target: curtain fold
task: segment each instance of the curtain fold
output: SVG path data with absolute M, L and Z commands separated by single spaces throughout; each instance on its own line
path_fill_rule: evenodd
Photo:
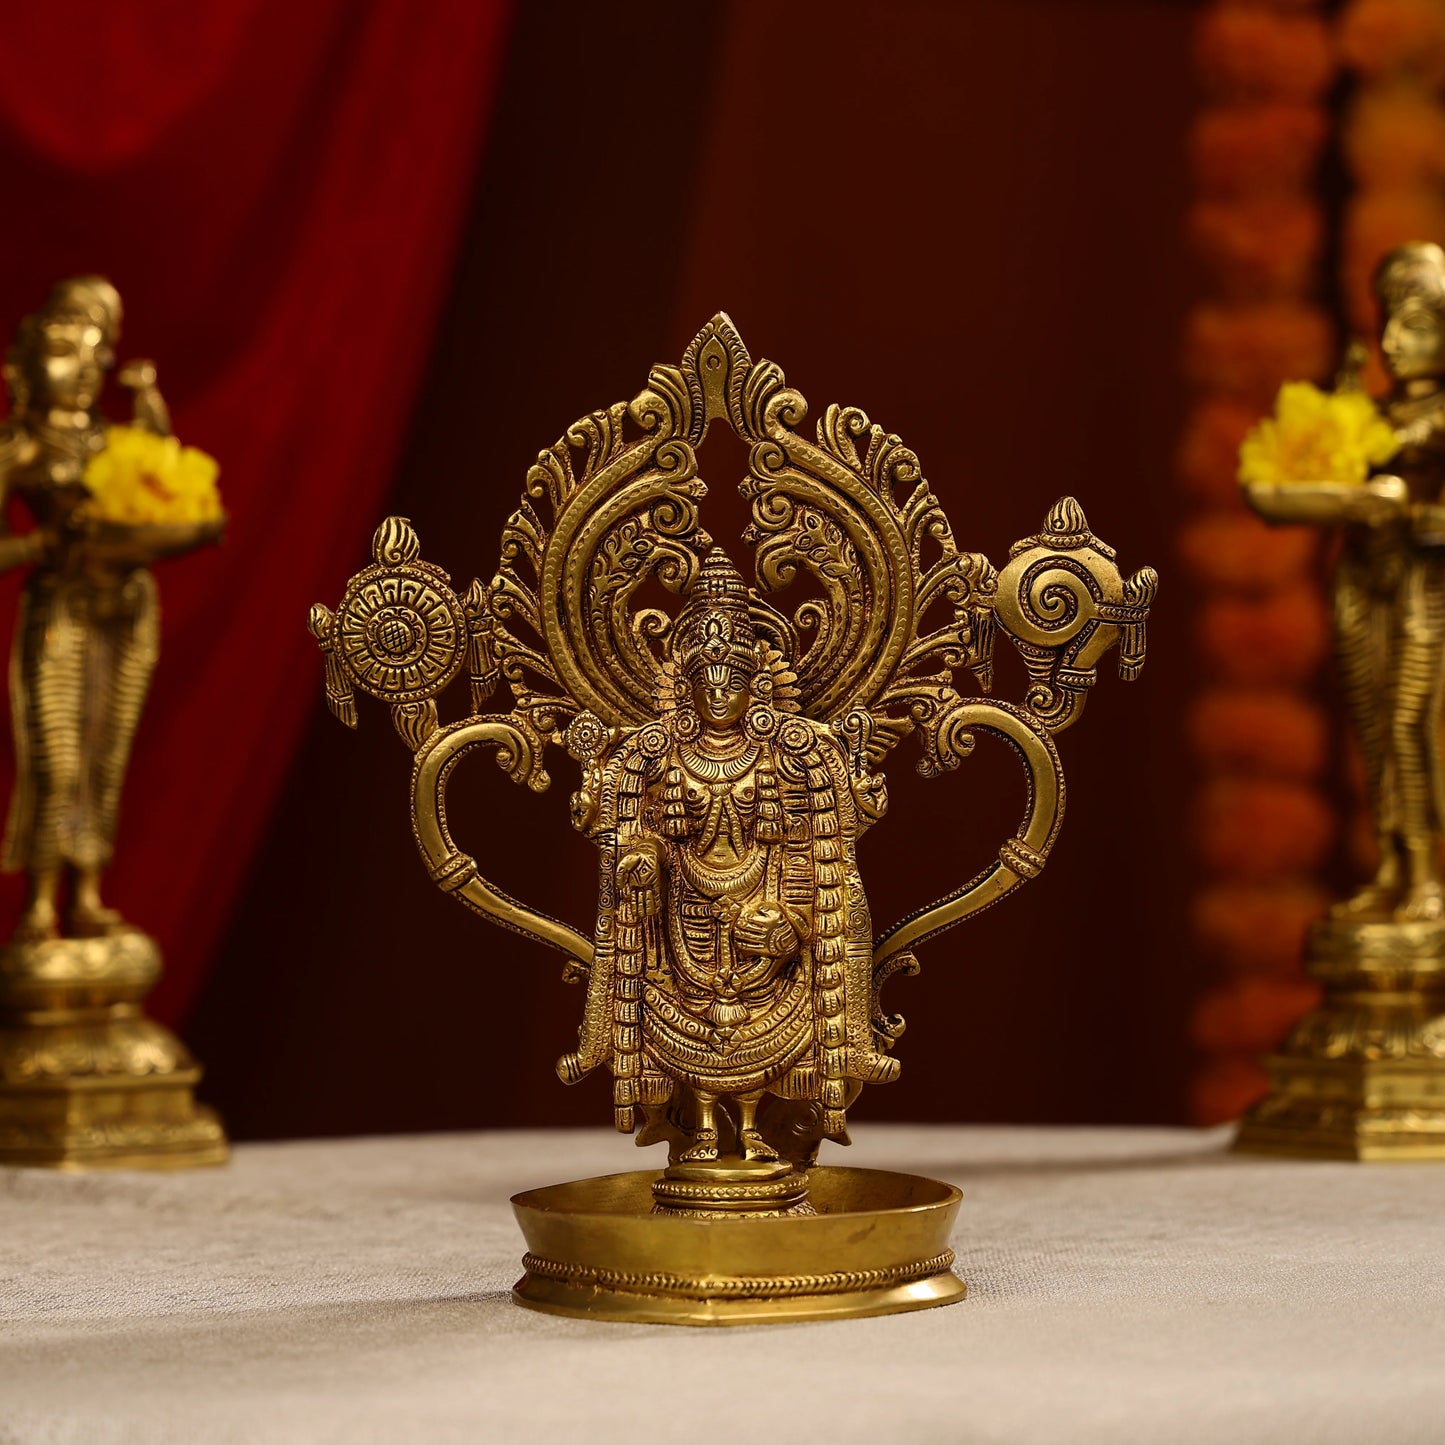
M 224 547 L 158 566 L 163 618 L 162 655 L 127 781 L 109 898 L 166 950 L 167 974 L 152 1002 L 155 1013 L 174 1022 L 193 996 L 292 756 L 307 708 L 320 704 L 320 662 L 304 622 L 311 601 L 334 601 L 346 576 L 358 566 L 384 501 L 443 298 L 494 93 L 511 6 L 496 0 L 418 5 L 408 0 L 207 0 L 152 0 L 144 6 L 17 10 L 0 32 L 0 158 L 8 184 L 8 223 L 0 243 L 0 327 L 8 333 L 63 275 L 98 270 L 117 283 L 127 306 L 120 356 L 151 355 L 181 438 L 216 455 L 231 526 Z M 346 908 L 347 898 L 314 899 L 297 876 L 295 909 Z M 12 618 L 18 578 L 6 578 L 0 615 Z

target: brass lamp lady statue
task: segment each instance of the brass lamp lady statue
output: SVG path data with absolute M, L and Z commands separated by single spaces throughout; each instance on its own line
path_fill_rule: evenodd
M 1336 526 L 1342 534 L 1332 591 L 1337 672 L 1364 764 L 1378 865 L 1372 878 L 1313 929 L 1306 964 L 1325 987 L 1325 1002 L 1295 1027 L 1280 1056 L 1271 1060 L 1272 1093 L 1245 1119 L 1240 1146 L 1259 1151 L 1350 1158 L 1445 1158 L 1445 886 L 1439 854 L 1445 834 L 1445 777 L 1440 732 L 1445 680 L 1445 252 L 1435 243 L 1414 243 L 1385 255 L 1374 280 L 1381 313 L 1380 350 L 1393 384 L 1378 408 L 1358 390 L 1358 365 L 1348 365 L 1335 395 L 1324 399 L 1299 386 L 1282 392 L 1280 416 L 1245 443 L 1241 473 L 1248 502 L 1265 520 Z M 1287 401 L 1292 389 L 1311 414 L 1289 421 Z M 1298 475 L 1305 457 L 1316 461 L 1312 479 Z M 1288 456 L 1290 476 L 1270 464 Z M 1327 477 L 1330 464 L 1356 475 Z
M 133 425 L 110 428 L 98 405 L 119 337 L 122 301 L 108 280 L 89 275 L 60 282 L 42 308 L 22 321 L 4 367 L 12 411 L 0 431 L 0 486 L 7 510 L 19 498 L 36 525 L 28 532 L 0 531 L 0 571 L 28 564 L 10 673 L 17 776 L 4 845 L 4 867 L 27 875 L 25 910 L 0 961 L 0 1161 L 78 1167 L 203 1164 L 225 1158 L 225 1140 L 216 1119 L 191 1099 L 200 1070 L 173 1035 L 140 1014 L 138 1004 L 160 973 L 156 945 L 101 901 L 101 878 L 113 852 L 120 794 L 133 737 L 159 650 L 159 605 L 149 563 L 219 540 L 225 522 L 214 493 L 214 463 L 170 439 L 169 417 L 149 362 L 131 362 L 119 375 L 132 397 Z M 69 882 L 68 920 L 62 916 L 62 889 Z

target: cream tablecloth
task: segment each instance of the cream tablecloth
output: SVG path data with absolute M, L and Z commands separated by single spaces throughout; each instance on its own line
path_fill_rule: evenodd
M 0 1443 L 202 1442 L 593 1441 L 962 1441 L 1166 1445 L 1170 1442 L 1430 1442 L 1445 1442 L 1445 1167 L 1273 1163 L 1226 1155 L 1222 1135 L 1181 1131 L 861 1127 L 848 1162 L 917 1170 L 957 1182 L 966 1193 L 955 1242 L 970 1298 L 950 1308 L 853 1322 L 716 1330 L 598 1324 L 530 1313 L 509 1300 L 521 1250 L 506 1196 L 524 1187 L 642 1164 L 623 1139 L 601 1133 L 502 1133 L 245 1146 L 228 1169 L 173 1175 L 78 1176 L 0 1169 Z

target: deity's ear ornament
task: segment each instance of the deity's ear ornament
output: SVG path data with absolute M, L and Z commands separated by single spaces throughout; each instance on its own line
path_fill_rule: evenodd
M 564 1082 L 608 1070 L 616 1127 L 669 1147 L 669 1168 L 536 1190 L 513 1201 L 530 1247 L 517 1297 L 538 1308 L 624 1319 L 716 1323 L 880 1313 L 961 1298 L 947 1242 L 959 1192 L 934 1181 L 815 1164 L 824 1137 L 846 1142 L 846 1112 L 864 1085 L 898 1077 L 891 1051 L 905 1026 L 879 999 L 889 977 L 918 971 L 912 950 L 1040 873 L 1062 822 L 1064 787 L 1054 735 L 1078 719 L 1105 653 L 1119 644 L 1121 676 L 1138 675 L 1157 575 L 1146 568 L 1125 579 L 1071 497 L 1060 499 L 999 572 L 982 554 L 961 551 L 913 452 L 856 408 L 826 407 L 811 438 L 802 431 L 808 405 L 773 362 L 753 361 L 729 318 L 718 314 L 674 365 L 657 365 L 636 397 L 581 417 L 530 469 L 492 581 L 456 594 L 403 519 L 388 518 L 336 611 L 313 607 L 310 626 L 326 657 L 327 704 L 352 727 L 357 689 L 384 700 L 414 757 L 412 810 L 418 844 L 434 882 L 495 922 L 557 948 L 587 993 L 578 1045 L 556 1065 Z M 887 808 L 882 766 L 911 734 L 928 778 L 957 767 L 982 733 L 1002 739 L 1022 761 L 1029 783 L 1026 814 L 983 873 L 875 935 L 858 866 L 855 841 Z M 560 746 L 582 769 L 572 820 L 599 848 L 599 917 L 590 937 L 519 902 L 488 882 L 450 836 L 444 799 L 452 768 L 472 750 L 490 747 L 507 775 L 537 792 L 547 788 L 546 747 Z M 752 584 L 701 527 L 698 449 L 713 421 L 747 442 Z M 1029 682 L 1021 704 L 992 700 L 994 639 L 1001 628 L 1021 653 Z M 443 723 L 436 699 L 464 669 L 471 683 L 469 716 Z M 684 599 L 676 609 L 648 604 L 659 589 Z M 511 706 L 482 711 L 503 683 Z

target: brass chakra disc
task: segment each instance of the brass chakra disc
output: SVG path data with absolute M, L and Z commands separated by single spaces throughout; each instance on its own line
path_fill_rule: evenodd
M 467 624 L 461 605 L 446 583 L 445 573 L 414 562 L 395 569 L 378 564 L 353 580 L 336 614 L 337 647 L 358 687 L 396 703 L 428 699 L 457 675 L 465 655 Z
M 933 1307 L 964 1299 L 967 1287 L 953 1272 L 954 1255 L 948 1242 L 962 1196 L 954 1186 L 927 1178 L 876 1170 L 823 1166 L 809 1171 L 805 1181 L 814 1213 L 688 1215 L 654 1210 L 654 1172 L 645 1170 L 588 1179 L 520 1193 L 511 1201 L 527 1244 L 524 1276 L 513 1289 L 517 1301 L 531 1308 L 565 1315 L 642 1323 L 725 1325 L 856 1317 Z

